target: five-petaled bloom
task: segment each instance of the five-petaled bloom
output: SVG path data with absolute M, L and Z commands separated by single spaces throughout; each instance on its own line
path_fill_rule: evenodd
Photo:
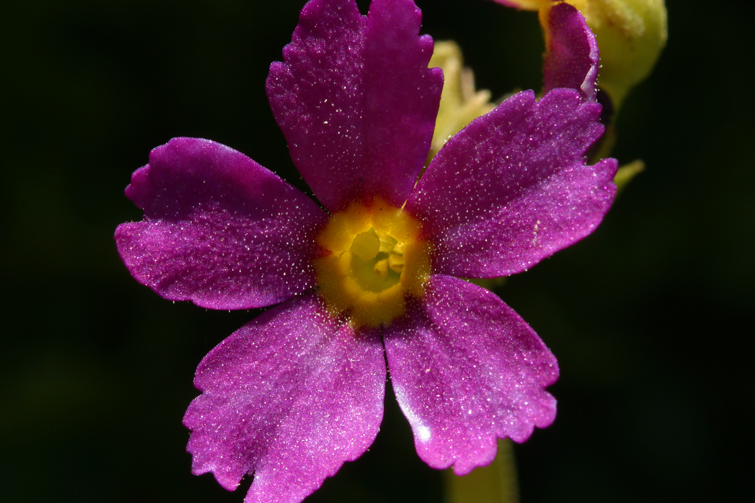
M 530 90 L 515 95 L 450 139 L 419 178 L 430 145 L 442 84 L 441 71 L 427 67 L 434 46 L 431 37 L 418 35 L 422 15 L 411 0 L 373 0 L 367 17 L 360 14 L 354 0 L 311 0 L 303 9 L 291 44 L 283 50 L 284 62 L 272 64 L 266 86 L 272 110 L 288 142 L 293 161 L 323 207 L 241 153 L 211 141 L 178 137 L 151 152 L 149 164 L 135 172 L 126 194 L 144 213 L 144 221 L 122 224 L 115 233 L 119 252 L 134 278 L 169 300 L 190 300 L 200 306 L 217 309 L 245 309 L 274 306 L 227 338 L 202 359 L 194 383 L 202 393 L 189 407 L 183 422 L 192 432 L 189 444 L 195 474 L 212 472 L 223 488 L 235 489 L 246 474 L 255 474 L 246 502 L 298 502 L 314 491 L 344 463 L 362 455 L 373 441 L 381 424 L 387 368 L 400 406 L 412 426 L 418 455 L 433 468 L 453 467 L 461 475 L 494 459 L 497 437 L 525 441 L 536 427 L 547 427 L 555 417 L 555 399 L 543 389 L 557 380 L 557 361 L 531 328 L 493 293 L 453 276 L 485 278 L 514 274 L 586 236 L 598 225 L 613 200 L 615 160 L 585 166 L 584 153 L 601 136 L 600 106 L 579 91 L 556 87 L 538 101 Z M 576 45 L 569 58 L 590 58 L 591 35 L 577 13 L 576 22 L 564 23 Z

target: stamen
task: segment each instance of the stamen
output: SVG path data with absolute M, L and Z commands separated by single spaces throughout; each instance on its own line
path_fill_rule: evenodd
M 373 228 L 370 231 L 361 233 L 354 238 L 351 248 L 352 252 L 361 258 L 362 260 L 367 261 L 374 259 L 377 255 L 381 247 L 381 243 Z
M 375 265 L 373 271 L 380 276 L 384 280 L 387 276 L 389 259 L 384 259 L 378 261 Z
M 395 254 L 397 253 L 391 253 L 388 258 L 388 263 L 390 266 L 391 270 L 396 271 L 394 272 L 400 273 L 403 271 L 404 263 L 404 259 L 403 255 Z

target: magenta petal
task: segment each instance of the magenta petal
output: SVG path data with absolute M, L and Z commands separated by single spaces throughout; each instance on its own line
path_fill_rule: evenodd
M 427 69 L 433 48 L 432 38 L 418 36 L 422 14 L 411 0 L 373 0 L 367 17 L 360 15 L 353 0 L 312 0 L 303 9 L 291 43 L 283 49 L 284 62 L 272 63 L 267 83 L 267 90 L 272 110 L 287 140 L 294 163 L 319 200 L 330 211 L 342 210 L 349 202 L 379 196 L 399 207 L 413 187 L 429 150 L 442 87 L 442 75 L 439 69 Z
M 586 100 L 595 100 L 599 65 L 599 56 L 598 45 L 593 34 L 581 13 L 574 6 L 565 3 L 552 6 L 548 16 L 548 30 L 550 35 L 544 65 L 544 88 L 545 92 L 555 88 L 563 87 L 576 89 Z
M 241 309 L 271 305 L 316 286 L 311 261 L 316 250 L 314 235 L 327 220 L 326 214 L 309 198 L 271 172 L 235 150 L 207 139 L 177 138 L 151 152 L 149 164 L 134 173 L 125 194 L 144 211 L 144 221 L 122 224 L 117 228 L 115 238 L 121 257 L 135 279 L 169 300 L 191 300 L 199 306 L 218 309 Z
M 208 354 L 199 365 L 194 384 L 203 393 L 192 402 L 184 418 L 184 424 L 193 431 L 187 449 L 193 456 L 193 474 L 212 472 L 220 484 L 228 490 L 234 490 L 245 475 L 254 473 L 254 479 L 245 502 L 298 503 L 318 488 L 326 477 L 334 475 L 345 461 L 355 460 L 367 450 L 377 434 L 382 418 L 386 371 L 382 345 L 377 331 L 355 333 L 351 326 L 330 317 L 315 294 L 306 294 L 268 311 L 230 336 Z
M 601 107 L 596 103 L 584 102 L 574 90 L 557 89 L 547 93 L 539 103 L 531 91 L 522 92 L 508 99 L 490 113 L 477 119 L 451 139 L 432 161 L 406 205 L 406 210 L 424 222 L 425 231 L 435 247 L 434 271 L 464 277 L 497 277 L 519 272 L 588 235 L 600 222 L 612 203 L 616 188 L 612 181 L 617 165 L 615 159 L 606 159 L 592 166 L 585 166 L 584 152 L 602 135 L 603 128 L 598 122 Z
M 507 437 L 521 443 L 530 436 L 534 428 L 549 426 L 555 418 L 556 401 L 544 388 L 557 380 L 558 370 L 555 358 L 531 328 L 493 293 L 457 278 L 435 275 L 429 280 L 425 301 L 410 310 L 408 316 L 386 328 L 385 347 L 393 387 L 400 406 L 411 425 L 418 455 L 433 468 L 443 469 L 453 465 L 456 474 L 462 475 L 493 460 L 496 453 L 496 439 Z

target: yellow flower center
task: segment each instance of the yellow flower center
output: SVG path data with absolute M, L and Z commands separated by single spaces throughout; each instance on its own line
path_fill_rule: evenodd
M 328 224 L 317 237 L 317 242 L 328 253 L 314 262 L 319 288 L 318 292 L 333 315 L 347 314 L 354 327 L 366 326 L 375 327 L 386 324 L 405 313 L 407 296 L 417 298 L 424 294 L 424 285 L 429 276 L 431 248 L 429 243 L 421 239 L 421 228 L 419 223 L 401 209 L 392 206 L 377 198 L 370 204 L 353 204 L 344 211 L 334 214 Z

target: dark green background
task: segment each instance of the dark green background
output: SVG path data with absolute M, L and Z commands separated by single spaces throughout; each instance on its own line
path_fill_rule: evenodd
M 146 163 L 149 150 L 177 135 L 210 138 L 234 147 L 302 187 L 267 104 L 264 82 L 270 62 L 280 59 L 304 1 L 170 0 L 15 0 L 0 6 L 0 137 L 2 173 L 0 271 L 3 292 L 0 347 L 0 499 L 5 502 L 242 502 L 248 479 L 236 493 L 226 493 L 210 476 L 192 477 L 181 417 L 196 392 L 190 383 L 197 364 L 208 351 L 257 312 L 212 312 L 188 304 L 167 302 L 132 280 L 117 256 L 112 237 L 116 224 L 142 216 L 122 194 L 133 170 Z M 523 502 L 686 502 L 735 501 L 749 494 L 753 445 L 753 263 L 755 126 L 754 122 L 752 2 L 669 0 L 670 41 L 652 77 L 631 94 L 620 116 L 616 156 L 623 162 L 644 158 L 649 168 L 628 187 L 595 235 L 509 281 L 498 293 L 534 327 L 559 358 L 563 377 L 551 389 L 560 402 L 557 422 L 517 448 Z M 515 88 L 539 88 L 542 42 L 535 14 L 514 12 L 485 0 L 417 0 L 426 13 L 423 31 L 438 39 L 453 38 L 460 43 L 480 85 L 499 96 Z M 416 458 L 408 426 L 389 395 L 384 426 L 373 448 L 357 462 L 348 464 L 308 501 L 441 502 L 441 476 Z

